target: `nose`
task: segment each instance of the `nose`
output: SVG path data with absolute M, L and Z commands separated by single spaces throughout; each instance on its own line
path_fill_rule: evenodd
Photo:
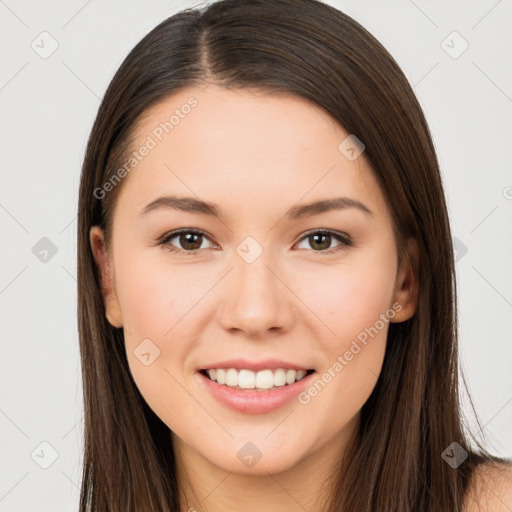
M 228 331 L 243 331 L 247 336 L 259 338 L 272 333 L 281 333 L 290 330 L 295 320 L 294 313 L 297 309 L 294 305 L 295 295 L 289 290 L 293 287 L 279 274 L 285 274 L 267 252 L 263 252 L 252 264 L 247 262 L 237 254 L 234 254 L 233 268 L 227 277 L 224 293 L 224 299 L 219 310 L 220 322 L 223 328 Z

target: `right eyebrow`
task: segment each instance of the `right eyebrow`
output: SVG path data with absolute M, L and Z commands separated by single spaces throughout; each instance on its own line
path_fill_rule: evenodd
M 152 211 L 159 209 L 171 209 L 211 216 L 219 218 L 223 218 L 223 212 L 215 205 L 206 201 L 200 200 L 190 197 L 162 196 L 146 205 L 141 212 L 141 215 L 145 215 Z

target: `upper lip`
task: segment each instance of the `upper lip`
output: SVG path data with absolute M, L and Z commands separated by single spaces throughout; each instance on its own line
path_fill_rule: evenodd
M 302 370 L 306 371 L 313 368 L 291 362 L 275 359 L 267 359 L 258 361 L 243 359 L 230 359 L 205 365 L 200 368 L 201 370 L 216 369 L 227 369 L 231 368 L 240 369 L 246 369 L 254 371 L 259 371 L 268 369 L 275 370 L 280 368 L 287 369 Z

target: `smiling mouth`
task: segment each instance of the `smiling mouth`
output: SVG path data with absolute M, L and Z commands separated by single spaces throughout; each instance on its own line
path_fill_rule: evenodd
M 275 370 L 267 369 L 255 372 L 247 369 L 238 369 L 234 368 L 224 369 L 205 369 L 198 371 L 204 376 L 214 382 L 221 385 L 240 390 L 250 390 L 267 391 L 282 387 L 289 386 L 301 380 L 306 376 L 314 372 L 316 370 L 299 370 L 280 368 Z

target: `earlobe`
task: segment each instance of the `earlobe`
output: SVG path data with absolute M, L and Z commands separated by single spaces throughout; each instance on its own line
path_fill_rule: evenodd
M 407 241 L 407 255 L 404 256 L 401 266 L 397 274 L 397 278 L 395 284 L 395 291 L 392 304 L 399 303 L 402 309 L 396 312 L 392 322 L 399 323 L 408 320 L 414 315 L 418 305 L 419 289 L 419 284 L 418 276 L 420 260 L 419 249 L 417 240 L 411 237 Z
M 115 290 L 112 265 L 106 250 L 103 230 L 98 226 L 93 226 L 90 231 L 90 243 L 94 258 L 99 272 L 107 319 L 112 326 L 118 328 L 122 327 L 122 316 L 119 302 Z

